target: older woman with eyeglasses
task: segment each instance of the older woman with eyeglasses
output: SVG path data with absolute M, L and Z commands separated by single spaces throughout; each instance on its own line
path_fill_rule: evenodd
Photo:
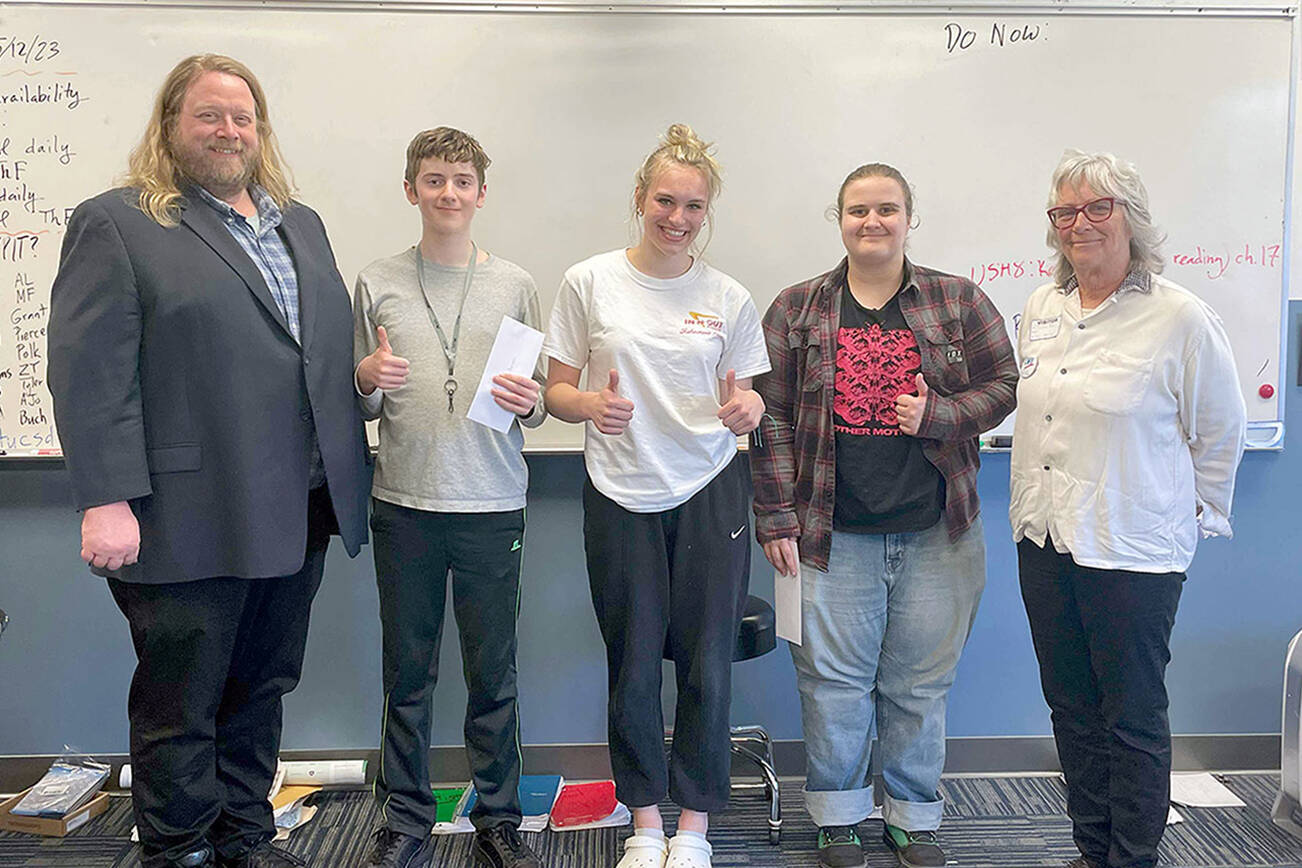
M 1134 166 L 1113 156 L 1068 150 L 1052 177 L 1047 243 L 1058 252 L 1055 280 L 1031 294 L 1018 329 L 1020 376 L 1011 468 L 1011 521 L 1018 548 L 1020 582 L 1067 789 L 1074 839 L 1082 854 L 1069 868 L 1147 868 L 1154 865 L 1169 809 L 1170 738 L 1164 677 L 1177 604 L 1199 533 L 1229 537 L 1234 476 L 1244 446 L 1245 408 L 1226 331 L 1216 313 L 1197 296 L 1159 275 L 1161 237 L 1150 216 L 1147 193 Z

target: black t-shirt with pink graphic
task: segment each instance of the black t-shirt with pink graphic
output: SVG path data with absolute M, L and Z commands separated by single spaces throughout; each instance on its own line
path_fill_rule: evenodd
M 916 339 L 903 317 L 897 295 L 878 311 L 861 306 L 847 287 L 843 287 L 837 349 L 833 419 L 836 435 L 836 479 L 833 529 L 853 533 L 898 533 L 924 530 L 937 523 L 944 508 L 944 476 L 926 459 L 919 439 L 901 432 L 895 410 L 895 399 L 902 393 L 916 394 L 915 376 L 920 370 L 921 359 Z

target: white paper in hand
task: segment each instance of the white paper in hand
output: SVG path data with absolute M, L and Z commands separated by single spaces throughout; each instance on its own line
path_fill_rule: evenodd
M 493 376 L 503 373 L 512 373 L 526 377 L 532 376 L 544 338 L 544 334 L 510 317 L 504 316 L 467 415 L 469 419 L 501 432 L 507 432 L 516 415 L 497 404 L 491 393 Z
M 798 568 L 795 576 L 784 575 L 781 571 L 775 570 L 774 589 L 776 632 L 777 636 L 795 645 L 802 645 L 801 618 L 801 608 L 802 590 L 800 569 Z M 793 539 L 793 549 L 796 549 L 796 563 L 799 564 L 798 547 Z

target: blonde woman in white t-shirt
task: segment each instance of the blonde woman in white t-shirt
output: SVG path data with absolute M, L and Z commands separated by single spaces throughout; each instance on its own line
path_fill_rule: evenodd
M 736 437 L 755 430 L 764 411 L 763 400 L 750 388 L 752 377 L 770 370 L 759 316 L 747 291 L 736 281 L 700 261 L 696 244 L 721 184 L 718 166 L 707 145 L 687 125 L 672 125 L 636 175 L 633 204 L 641 235 L 637 245 L 588 258 L 565 272 L 544 347 L 550 362 L 546 398 L 549 412 L 567 421 L 585 423 L 584 535 L 591 592 L 608 655 L 610 751 L 618 798 L 632 809 L 634 826 L 618 868 L 708 868 L 707 814 L 726 805 L 729 791 L 729 720 L 731 659 L 747 587 L 750 560 L 748 472 L 737 454 Z M 674 659 L 679 696 L 671 757 L 665 761 L 660 697 L 661 658 Z M 658 804 L 668 794 L 682 808 L 676 835 L 666 840 Z M 582 369 L 588 369 L 586 390 L 579 386 Z

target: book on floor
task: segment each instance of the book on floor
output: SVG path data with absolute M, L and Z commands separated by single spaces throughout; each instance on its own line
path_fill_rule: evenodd
M 53 819 L 59 819 L 81 808 L 100 791 L 110 772 L 110 766 L 93 760 L 88 757 L 75 757 L 68 756 L 59 759 L 10 811 L 13 815 Z
M 457 809 L 466 793 L 470 788 L 467 784 L 449 787 L 432 787 L 436 808 L 435 823 L 449 823 L 454 821 L 457 814 Z
M 475 792 L 473 785 L 466 785 L 459 788 L 459 794 L 449 810 L 448 801 L 451 797 L 451 788 L 447 788 L 441 796 L 436 790 L 436 821 L 432 828 L 432 834 L 441 835 L 473 832 L 474 828 L 469 818 L 469 812 Z
M 521 831 L 530 832 L 539 832 L 546 829 L 551 811 L 564 785 L 563 776 L 558 775 L 522 775 L 519 790 L 522 813 Z
M 572 831 L 625 825 L 631 821 L 631 814 L 628 808 L 616 799 L 614 782 L 610 780 L 579 783 L 570 783 L 565 785 L 551 811 L 549 826 L 554 831 Z
M 520 830 L 526 832 L 538 832 L 546 829 L 552 808 L 564 784 L 563 776 L 558 775 L 521 775 L 518 791 L 523 815 Z M 472 785 L 466 787 L 447 820 L 434 823 L 433 834 L 455 834 L 475 831 L 469 817 L 478 799 L 478 793 Z

